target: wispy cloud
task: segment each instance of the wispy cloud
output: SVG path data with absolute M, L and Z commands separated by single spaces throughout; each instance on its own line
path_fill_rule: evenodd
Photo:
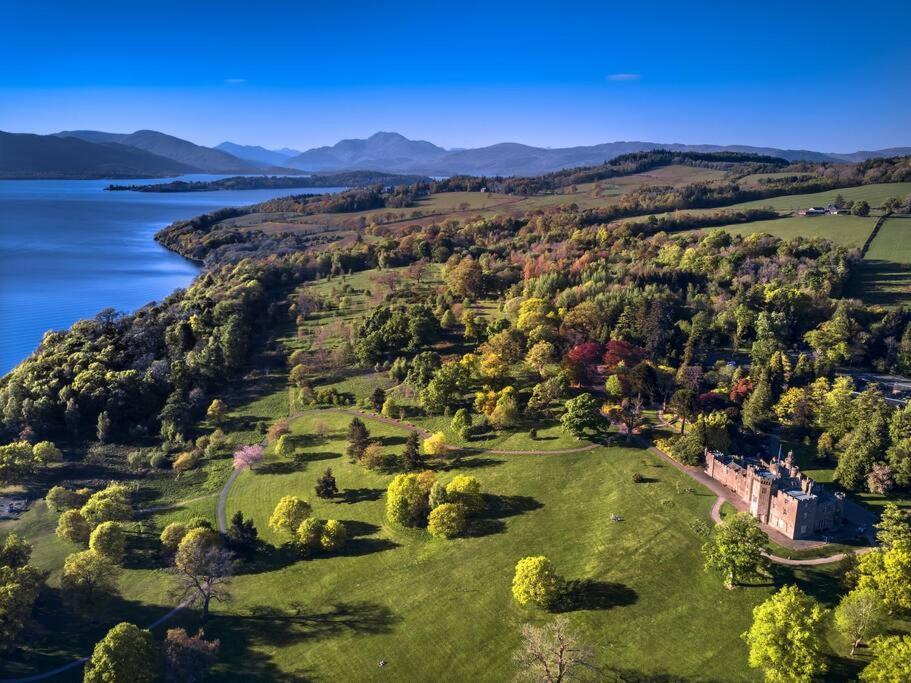
M 611 81 L 635 81 L 640 79 L 640 74 L 634 73 L 616 73 L 610 74 L 607 78 Z
M 245 84 L 248 80 L 241 78 L 228 78 L 224 80 L 225 84 L 232 85 L 236 85 Z

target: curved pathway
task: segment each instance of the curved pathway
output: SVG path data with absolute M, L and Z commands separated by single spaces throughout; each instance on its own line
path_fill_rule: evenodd
M 410 422 L 393 418 L 389 418 L 379 414 L 354 408 L 330 408 L 319 411 L 326 413 L 344 414 L 367 419 L 385 424 L 402 428 L 417 434 L 424 440 L 432 434 L 426 430 Z M 585 452 L 596 448 L 600 445 L 596 443 L 587 443 L 581 446 L 561 449 L 545 450 L 528 449 L 524 450 L 490 449 L 478 451 L 479 455 L 485 454 L 494 455 L 555 455 Z M 240 472 L 239 470 L 234 470 L 224 485 L 219 495 L 216 512 L 216 516 L 218 528 L 221 533 L 226 533 L 227 524 L 225 507 L 229 492 Z M 303 411 L 291 415 L 284 419 L 294 420 L 311 411 Z M 459 446 L 447 445 L 451 451 L 469 450 Z

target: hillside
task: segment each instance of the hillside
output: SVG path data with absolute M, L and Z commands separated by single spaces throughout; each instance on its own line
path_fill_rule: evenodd
M 72 137 L 68 138 L 0 132 L 0 178 L 75 178 L 98 177 L 124 178 L 173 176 L 196 171 L 190 165 L 133 147 L 111 142 L 94 143 Z
M 330 147 L 326 146 L 312 149 L 290 159 L 288 163 L 297 168 L 314 171 L 365 168 L 385 170 L 395 170 L 423 166 L 433 166 L 435 162 L 447 155 L 446 150 L 429 142 L 410 140 L 397 133 L 378 132 L 366 140 L 354 139 L 343 140 Z
M 290 158 L 300 154 L 299 151 L 286 148 L 279 150 L 271 150 L 260 146 L 248 145 L 241 145 L 227 141 L 215 146 L 214 149 L 222 151 L 249 162 L 269 166 L 275 166 L 286 165 Z
M 55 135 L 66 138 L 75 138 L 94 143 L 103 142 L 108 143 L 112 142 L 146 151 L 184 164 L 198 172 L 235 174 L 240 173 L 256 173 L 264 170 L 262 165 L 240 159 L 222 150 L 209 148 L 166 134 L 150 130 L 142 130 L 129 134 L 121 134 L 96 131 L 64 131 Z

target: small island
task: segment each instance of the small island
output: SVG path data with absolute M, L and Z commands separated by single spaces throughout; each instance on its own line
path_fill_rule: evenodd
M 185 181 L 179 180 L 163 183 L 120 185 L 111 184 L 104 189 L 111 191 L 127 191 L 168 193 L 201 192 L 224 190 L 239 190 L 295 188 L 341 188 L 380 185 L 385 187 L 408 185 L 431 181 L 428 177 L 413 175 L 402 175 L 371 171 L 351 171 L 333 174 L 319 174 L 296 176 L 236 176 L 208 181 Z

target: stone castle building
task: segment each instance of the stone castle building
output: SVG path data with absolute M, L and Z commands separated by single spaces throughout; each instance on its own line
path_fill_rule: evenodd
M 844 503 L 844 494 L 840 492 L 831 493 L 800 472 L 790 452 L 783 461 L 778 455 L 769 461 L 735 456 L 707 450 L 705 454 L 705 473 L 730 490 L 742 501 L 748 505 L 749 512 L 758 519 L 791 539 L 804 539 L 836 528 L 841 522 Z

